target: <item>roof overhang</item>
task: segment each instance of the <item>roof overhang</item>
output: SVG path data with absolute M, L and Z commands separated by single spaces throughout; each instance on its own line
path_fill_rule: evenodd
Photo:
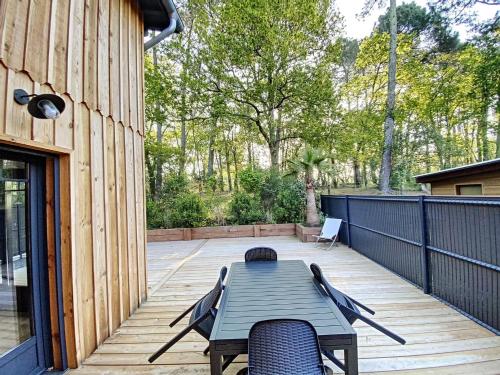
M 145 30 L 153 30 L 160 31 L 168 28 L 172 19 L 176 20 L 175 33 L 181 33 L 184 27 L 175 5 L 172 0 L 138 0 L 143 13 L 144 25 Z
M 437 172 L 431 173 L 415 176 L 417 183 L 428 183 L 447 179 L 468 176 L 480 174 L 490 172 L 496 172 L 500 171 L 500 158 L 486 161 L 463 166 L 444 170 Z

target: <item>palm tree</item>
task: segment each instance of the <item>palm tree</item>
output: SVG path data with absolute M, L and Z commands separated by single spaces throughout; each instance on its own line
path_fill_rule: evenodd
M 326 171 L 329 164 L 327 161 L 328 156 L 317 150 L 307 146 L 300 157 L 289 161 L 290 170 L 286 175 L 294 175 L 296 176 L 303 175 L 306 188 L 306 226 L 317 226 L 320 224 L 320 220 L 316 205 L 314 181 L 314 171 Z

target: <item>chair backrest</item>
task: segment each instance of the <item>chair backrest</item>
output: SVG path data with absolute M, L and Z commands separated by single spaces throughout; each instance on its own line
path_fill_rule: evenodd
M 325 238 L 332 239 L 336 236 L 338 235 L 342 223 L 342 219 L 332 218 L 326 218 L 323 226 L 321 230 L 320 237 Z
M 308 321 L 285 319 L 283 320 L 270 320 L 257 322 L 250 328 L 248 347 L 248 375 L 288 375 L 292 374 L 309 375 L 322 375 L 326 373 L 321 354 L 317 334 L 313 326 Z
M 348 296 L 333 287 L 323 275 L 321 268 L 317 264 L 313 263 L 309 266 L 316 280 L 322 285 L 324 289 L 346 318 L 351 324 L 357 319 L 351 312 L 360 313 L 358 308 Z
M 275 250 L 271 248 L 267 247 L 255 247 L 246 251 L 245 256 L 245 262 L 256 261 L 277 261 L 277 254 Z
M 348 322 L 352 325 L 355 321 L 359 319 L 393 339 L 401 344 L 405 344 L 407 342 L 401 337 L 361 314 L 358 306 L 373 315 L 375 312 L 362 304 L 331 286 L 328 281 L 323 275 L 321 269 L 318 265 L 313 263 L 310 268 L 315 278 L 323 287 L 329 296 L 339 309 Z
M 216 284 L 213 289 L 202 298 L 198 301 L 191 314 L 189 324 L 193 323 L 200 318 L 205 317 L 211 316 L 211 310 L 215 308 L 219 300 L 222 293 L 223 287 L 223 281 L 227 273 L 227 268 L 223 267 L 220 272 L 219 277 Z M 205 322 L 200 322 L 203 331 L 211 331 L 211 327 L 207 327 L 211 324 L 202 324 Z M 213 327 L 213 321 L 212 324 Z

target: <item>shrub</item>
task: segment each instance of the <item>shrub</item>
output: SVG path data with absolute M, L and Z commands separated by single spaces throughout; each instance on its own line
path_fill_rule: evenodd
M 233 198 L 230 202 L 229 206 L 229 210 L 232 221 L 237 224 L 253 224 L 265 221 L 265 214 L 261 206 L 260 200 L 247 193 L 240 192 L 234 194 Z
M 213 226 L 226 225 L 228 203 L 231 198 L 231 194 L 219 194 L 207 193 L 203 198 L 206 206 L 208 210 L 208 217 L 207 226 Z
M 261 182 L 259 191 L 262 204 L 265 210 L 268 217 L 268 220 L 272 220 L 272 208 L 278 195 L 281 188 L 282 183 L 282 179 L 279 173 L 275 171 L 271 170 L 263 175 L 262 184 Z
M 259 193 L 265 176 L 265 172 L 259 169 L 255 169 L 248 167 L 243 170 L 239 172 L 238 176 L 240 185 L 247 193 Z
M 157 201 L 147 200 L 146 204 L 147 228 L 150 229 L 167 228 L 167 221 L 166 212 L 163 205 L 161 201 Z
M 286 179 L 282 183 L 273 206 L 273 219 L 278 223 L 303 223 L 305 216 L 305 208 L 306 204 L 305 197 L 305 187 L 303 182 L 296 180 L 290 180 Z
M 207 217 L 207 211 L 203 201 L 198 194 L 192 193 L 185 193 L 180 195 L 173 200 L 169 216 L 170 226 L 176 228 L 176 227 L 185 228 L 199 227 L 205 224 Z
M 185 174 L 170 173 L 165 176 L 163 181 L 162 194 L 162 198 L 167 200 L 172 199 L 176 197 L 180 194 L 184 193 L 188 191 L 189 184 L 189 180 Z

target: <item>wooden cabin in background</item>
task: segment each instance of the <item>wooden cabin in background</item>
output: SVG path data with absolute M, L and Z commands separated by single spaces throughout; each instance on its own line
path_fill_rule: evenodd
M 147 295 L 145 258 L 144 109 L 143 93 L 144 29 L 163 30 L 173 25 L 177 33 L 183 26 L 170 0 L 0 0 L 0 226 L 0 373 L 21 375 L 42 372 L 46 369 L 75 368 L 86 358 L 140 305 Z M 64 103 L 58 119 L 39 119 L 32 114 L 39 110 L 49 118 L 56 112 L 47 102 L 42 103 L 40 94 L 57 95 L 51 103 Z
M 426 174 L 416 176 L 416 183 L 429 184 L 432 195 L 480 196 L 484 195 L 491 196 L 500 196 L 500 158 L 486 161 Z

